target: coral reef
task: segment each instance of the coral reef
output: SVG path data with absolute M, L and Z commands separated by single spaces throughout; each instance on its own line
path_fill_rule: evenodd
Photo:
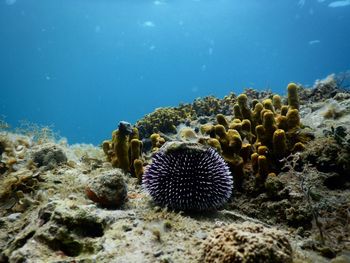
M 213 96 L 195 99 L 192 104 L 181 104 L 177 107 L 165 108 L 157 108 L 154 112 L 147 115 L 137 122 L 135 126 L 138 128 L 141 138 L 148 138 L 154 133 L 171 133 L 175 134 L 177 131 L 176 127 L 181 124 L 189 125 L 192 121 L 201 119 L 201 117 L 212 116 L 219 114 L 230 115 L 236 99 L 236 97 L 233 92 L 221 99 L 221 100 Z M 201 120 L 205 122 L 205 118 Z
M 340 80 L 336 75 L 327 80 L 317 82 L 312 90 L 293 83 L 289 95 L 280 96 L 268 91 L 245 90 L 244 95 L 230 94 L 221 100 L 212 96 L 196 99 L 193 103 L 158 111 L 147 124 L 141 119 L 147 132 L 122 121 L 110 140 L 103 142 L 102 148 L 84 144 L 69 145 L 64 138 L 56 142 L 54 134 L 49 128 L 30 124 L 17 135 L 4 121 L 0 121 L 0 262 L 130 262 L 237 262 L 342 262 L 349 260 L 350 184 L 349 176 L 350 126 L 350 92 L 344 89 L 348 82 Z
M 250 88 L 246 88 L 244 91 L 244 95 L 245 94 L 250 98 L 253 100 L 264 100 L 264 99 L 272 97 L 273 95 L 271 90 L 268 90 L 264 89 L 259 91 L 259 90 L 254 89 Z
M 222 99 L 221 100 L 213 96 L 210 96 L 202 98 L 197 98 L 192 104 L 192 108 L 195 112 L 197 117 L 204 116 L 214 116 L 218 114 L 228 115 L 231 114 L 232 110 L 232 105 L 235 103 L 236 97 L 234 93 L 230 93 Z
M 302 88 L 299 93 L 299 95 L 304 104 L 308 102 L 317 102 L 332 98 L 337 94 L 344 91 L 338 85 L 336 76 L 335 74 L 331 74 L 324 79 L 318 80 L 316 80 L 312 88 L 313 89 Z
M 172 142 L 164 145 L 154 156 L 151 165 L 147 168 L 143 178 L 143 185 L 153 198 L 156 203 L 173 209 L 186 210 L 205 210 L 218 208 L 224 204 L 228 200 L 231 195 L 233 183 L 231 174 L 223 159 L 219 155 L 216 151 L 211 148 L 205 147 L 199 144 L 193 144 L 177 142 Z
M 152 152 L 154 152 L 158 151 L 161 146 L 165 143 L 165 139 L 162 137 L 157 133 L 153 133 L 150 137 L 150 138 L 152 145 Z
M 282 166 L 280 160 L 292 153 L 303 150 L 305 142 L 309 141 L 312 137 L 303 128 L 300 122 L 298 88 L 296 84 L 292 83 L 287 86 L 288 95 L 287 97 L 289 105 L 283 105 L 281 96 L 274 95 L 272 100 L 268 98 L 261 101 L 255 99 L 250 103 L 247 94 L 240 94 L 237 98 L 237 102 L 233 108 L 234 117 L 230 122 L 226 116 L 220 114 L 216 116 L 217 125 L 206 124 L 201 127 L 202 134 L 208 135 L 219 142 L 221 146 L 214 146 L 221 153 L 225 160 L 229 165 L 234 176 L 235 188 L 240 191 L 246 177 L 245 175 L 246 171 L 252 168 L 256 178 L 257 185 L 257 189 L 263 190 L 265 181 L 269 173 L 278 174 Z M 209 140 L 200 139 L 199 142 L 203 142 L 209 145 Z
M 224 263 L 239 262 L 248 262 L 285 263 L 292 262 L 292 248 L 290 242 L 285 236 L 285 234 L 275 229 L 270 229 L 258 224 L 246 223 L 240 224 L 233 224 L 216 229 L 208 238 L 205 242 L 201 262 L 220 262 Z
M 150 137 L 151 134 L 160 132 L 167 133 L 176 133 L 176 126 L 181 123 L 185 123 L 191 120 L 192 110 L 190 105 L 184 105 L 177 108 L 161 108 L 157 109 L 152 113 L 147 115 L 141 120 L 136 123 L 136 126 L 139 131 L 142 138 Z
M 252 100 L 252 90 L 247 90 L 248 94 L 240 94 L 237 98 L 233 93 L 221 101 L 208 96 L 202 100 L 198 99 L 191 105 L 187 104 L 174 108 L 158 109 L 135 125 L 140 129 L 147 122 L 162 128 L 150 129 L 146 132 L 139 132 L 149 138 L 152 144 L 152 152 L 157 152 L 165 141 L 162 136 L 171 136 L 166 140 L 175 140 L 195 142 L 214 147 L 223 157 L 228 164 L 233 175 L 236 189 L 240 191 L 245 179 L 246 170 L 249 170 L 250 158 L 257 182 L 263 191 L 265 181 L 269 173 L 278 174 L 282 166 L 280 160 L 292 153 L 304 150 L 304 144 L 312 138 L 312 134 L 301 125 L 299 112 L 300 104 L 299 95 L 300 89 L 295 83 L 290 83 L 287 88 L 288 93 L 287 100 L 289 105 L 283 105 L 283 99 L 278 95 L 272 95 L 271 93 L 255 94 Z M 207 121 L 203 124 L 203 119 L 198 118 L 203 114 L 212 119 Z M 159 126 L 159 122 L 163 119 L 167 121 L 167 126 L 172 129 L 165 128 L 163 124 Z M 228 105 L 229 101 L 231 113 L 222 110 L 224 105 Z M 262 145 L 264 150 L 258 150 Z M 178 133 L 173 137 L 171 133 Z M 214 116 L 214 112 L 220 112 Z M 159 133 L 150 133 L 155 131 Z

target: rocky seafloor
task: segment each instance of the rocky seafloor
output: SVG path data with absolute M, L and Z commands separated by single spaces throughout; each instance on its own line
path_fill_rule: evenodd
M 241 189 L 234 190 L 231 199 L 221 209 L 202 212 L 190 212 L 174 211 L 157 205 L 143 188 L 137 178 L 112 165 L 101 148 L 90 145 L 68 145 L 65 140 L 53 140 L 46 130 L 26 135 L 7 130 L 3 122 L 0 137 L 0 262 L 181 262 L 350 262 L 350 93 L 346 90 L 341 90 L 334 78 L 331 76 L 325 80 L 317 82 L 313 89 L 299 89 L 301 122 L 308 127 L 313 139 L 307 143 L 303 152 L 289 156 L 277 176 L 266 179 L 264 191 L 254 191 L 248 177 Z M 229 101 L 235 98 L 231 94 L 222 100 L 211 100 L 208 108 L 208 99 L 196 100 L 191 106 L 200 116 L 194 119 L 173 121 L 176 126 L 186 125 L 196 130 L 200 124 L 214 122 L 216 114 L 232 115 Z M 271 92 L 259 92 L 247 90 L 248 99 L 261 99 L 271 96 Z M 168 140 L 179 140 L 179 135 L 176 131 L 164 130 L 160 127 L 158 131 Z M 95 188 L 109 186 L 104 191 L 105 199 L 97 198 L 93 193 Z M 138 126 L 142 136 L 147 137 L 152 133 L 141 121 Z M 146 163 L 150 162 L 151 154 L 146 140 L 143 155 Z M 109 196 L 119 205 L 109 206 Z M 182 108 L 187 106 L 180 105 L 176 114 L 180 114 Z

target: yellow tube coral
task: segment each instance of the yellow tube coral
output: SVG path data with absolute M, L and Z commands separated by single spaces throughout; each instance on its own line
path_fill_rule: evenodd
M 284 158 L 287 152 L 287 147 L 286 136 L 285 131 L 281 129 L 278 129 L 274 132 L 273 137 L 273 150 L 274 156 L 275 156 L 279 159 Z
M 257 125 L 255 131 L 256 129 L 256 136 L 257 136 L 255 144 L 259 144 L 257 143 L 264 144 L 265 142 L 265 131 L 263 125 Z
M 286 131 L 287 131 L 288 127 L 288 123 L 287 118 L 288 117 L 284 116 L 281 115 L 276 118 L 277 123 L 277 127 L 280 129 L 282 129 Z
M 243 144 L 241 149 L 240 152 L 240 156 L 242 157 L 244 162 L 246 163 L 251 155 L 252 149 L 252 148 L 251 144 L 247 143 L 249 144 Z
M 234 118 L 242 120 L 243 118 L 240 108 L 241 107 L 237 104 L 236 103 L 233 107 L 234 114 Z
M 264 156 L 268 155 L 269 151 L 268 147 L 263 145 L 261 146 L 259 146 L 258 149 L 257 153 L 260 155 L 266 155 Z
M 238 103 L 240 110 L 241 113 L 243 118 L 246 119 L 251 120 L 251 117 L 252 113 L 248 105 L 248 98 L 246 94 L 240 94 L 237 98 Z
M 208 144 L 209 145 L 214 148 L 220 153 L 222 152 L 221 144 L 220 143 L 217 139 L 213 138 L 209 138 L 207 142 Z
M 263 105 L 265 109 L 269 110 L 274 113 L 274 109 L 271 99 L 266 99 L 263 101 Z
M 131 163 L 134 163 L 134 160 L 139 159 L 141 157 L 142 145 L 142 141 L 141 141 L 137 139 L 132 139 L 130 142 L 130 157 Z
M 216 119 L 218 123 L 218 124 L 223 125 L 227 130 L 229 125 L 229 124 L 227 120 L 223 114 L 217 114 Z
M 299 110 L 299 106 L 300 102 L 299 101 L 298 90 L 298 86 L 294 83 L 290 83 L 287 88 L 288 94 L 288 104 L 291 109 L 295 109 Z
M 262 155 L 259 155 L 258 160 L 258 173 L 259 181 L 264 182 L 267 177 L 268 173 L 268 162 L 266 156 Z
M 254 108 L 254 110 L 252 114 L 252 127 L 253 129 L 258 125 L 262 124 L 261 112 L 264 108 L 262 104 L 261 103 L 257 103 Z
M 144 174 L 143 161 L 139 159 L 135 159 L 133 163 L 133 167 L 135 172 L 135 174 L 139 184 L 142 182 L 142 175 Z
M 281 114 L 282 116 L 286 116 L 288 111 L 288 106 L 284 105 L 283 105 L 281 109 Z
M 277 128 L 275 124 L 275 121 L 274 114 L 270 111 L 266 112 L 265 111 L 263 118 L 263 125 L 265 133 L 265 144 L 270 147 L 271 145 L 272 147 L 272 140 L 273 134 Z
M 114 141 L 112 142 L 113 146 L 113 150 L 116 155 L 116 159 L 115 162 L 116 167 L 120 168 L 127 172 L 130 171 L 130 164 L 128 151 L 129 149 L 129 139 L 128 135 L 123 132 L 119 130 L 115 132 Z
M 280 111 L 282 107 L 282 101 L 280 96 L 278 95 L 274 95 L 272 99 L 273 105 L 275 109 L 276 110 Z
M 299 111 L 296 109 L 290 109 L 287 114 L 286 119 L 287 117 L 288 129 L 289 130 L 296 128 L 299 128 L 300 126 L 300 120 Z
M 257 173 L 258 171 L 258 160 L 259 154 L 255 152 L 255 154 L 254 152 L 251 156 L 252 167 L 254 172 Z

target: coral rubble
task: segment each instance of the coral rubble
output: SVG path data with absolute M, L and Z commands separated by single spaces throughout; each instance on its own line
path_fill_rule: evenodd
M 292 248 L 290 243 L 285 234 L 275 229 L 270 229 L 258 224 L 246 223 L 241 224 L 233 224 L 223 227 L 214 230 L 211 236 L 205 241 L 202 258 L 202 262 L 220 262 L 224 263 L 239 262 L 248 262 L 285 263 L 292 262 Z

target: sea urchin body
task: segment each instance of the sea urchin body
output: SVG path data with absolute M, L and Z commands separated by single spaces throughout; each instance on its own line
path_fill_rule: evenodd
M 150 194 L 157 204 L 168 207 L 172 209 L 188 211 L 191 210 L 197 211 L 215 209 L 226 203 L 232 193 L 233 181 L 230 171 L 224 160 L 213 148 L 194 143 L 172 142 L 163 146 L 154 156 L 152 162 L 147 168 L 143 178 L 143 186 Z

